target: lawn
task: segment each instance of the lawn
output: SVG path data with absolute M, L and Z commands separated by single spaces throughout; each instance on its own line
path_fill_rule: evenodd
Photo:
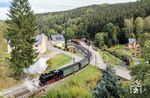
M 129 56 L 133 56 L 133 54 L 134 50 L 132 49 L 127 48 L 127 46 L 125 45 L 116 45 L 112 47 L 107 50 L 114 51 L 115 51 L 123 53 Z
M 88 67 L 87 67 L 80 72 L 76 74 L 71 77 L 66 79 L 58 84 L 53 89 L 48 91 L 48 94 L 40 97 L 41 98 L 93 98 L 92 91 L 96 86 L 97 81 L 100 80 L 101 75 L 101 71 L 94 67 L 95 66 L 88 65 Z M 34 97 L 37 98 L 39 98 L 39 96 Z
M 55 69 L 59 68 L 71 62 L 72 60 L 72 58 L 66 55 L 62 54 L 59 54 L 54 57 L 49 59 L 48 64 L 48 68 L 46 72 L 48 72 Z
M 6 30 L 6 24 L 4 22 L 0 22 L 0 90 L 3 88 L 5 88 L 14 83 L 14 81 L 11 77 L 10 79 L 10 74 L 12 71 L 9 67 L 9 63 L 8 65 L 5 61 L 5 58 L 9 55 L 6 54 L 7 50 L 7 45 L 6 41 L 4 37 L 4 33 Z M 9 82 L 6 82 L 7 81 Z
M 5 63 L 0 63 L 0 90 L 7 88 L 13 85 L 14 85 L 20 81 L 15 80 L 12 75 L 13 74 L 13 70 L 11 69 L 9 64 Z
M 122 61 L 111 54 L 106 51 L 100 51 L 100 53 L 103 58 L 104 62 L 112 65 L 119 65 L 123 62 Z
M 2 57 L 0 59 L 0 90 L 4 89 L 16 84 L 17 82 L 18 84 L 18 81 L 14 79 L 12 75 L 13 73 L 13 72 L 12 68 L 11 68 L 9 63 L 7 62 L 6 58 L 9 58 L 10 60 L 10 54 L 7 54 L 3 52 Z
M 17 83 L 19 81 L 17 81 L 14 79 L 13 79 L 12 75 L 13 71 L 10 67 L 10 66 L 7 61 L 6 58 L 10 58 L 10 54 L 7 54 L 7 43 L 5 38 L 4 37 L 4 33 L 6 30 L 6 24 L 4 22 L 0 22 L 0 90 L 4 89 L 5 88 L 9 87 Z
M 71 53 L 73 54 L 80 57 L 84 57 L 80 54 L 82 53 L 77 52 L 73 52 L 75 53 Z
M 114 46 L 108 49 L 110 51 L 116 51 L 120 53 L 126 54 L 126 55 L 131 57 L 133 61 L 134 65 L 136 61 L 134 59 L 136 58 L 140 63 L 144 63 L 145 61 L 143 57 L 141 56 L 136 57 L 133 55 L 134 51 L 134 49 L 130 49 L 126 47 L 128 46 L 124 45 L 118 45 Z

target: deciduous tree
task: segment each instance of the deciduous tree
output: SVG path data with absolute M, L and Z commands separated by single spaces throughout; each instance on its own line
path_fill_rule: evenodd
M 117 39 L 118 27 L 111 23 L 109 23 L 105 25 L 103 29 L 104 32 L 107 33 L 108 37 L 108 39 L 107 42 L 108 40 L 107 45 L 110 46 L 111 46 L 117 43 Z
M 95 45 L 101 49 L 103 49 L 105 44 L 105 37 L 106 33 L 100 32 L 101 33 L 97 33 L 95 36 Z
M 145 18 L 144 21 L 144 28 L 145 32 L 150 32 L 150 16 L 149 16 Z
M 66 30 L 66 38 L 68 39 L 72 39 L 73 38 L 75 33 L 73 32 L 71 28 L 68 27 Z
M 138 39 L 138 43 L 143 47 L 144 47 L 145 41 L 150 40 L 150 35 L 147 31 L 146 33 L 141 34 Z
M 133 26 L 134 28 L 133 23 L 133 18 L 131 19 L 126 19 L 124 20 L 125 32 L 128 38 L 131 37 L 133 37 Z
M 142 34 L 144 31 L 144 21 L 142 17 L 137 17 L 134 22 L 135 26 L 135 34 L 137 37 L 141 35 L 139 34 Z
M 144 54 L 147 61 L 148 59 L 149 63 L 150 64 L 150 40 L 146 40 L 144 44 L 144 51 L 145 53 Z

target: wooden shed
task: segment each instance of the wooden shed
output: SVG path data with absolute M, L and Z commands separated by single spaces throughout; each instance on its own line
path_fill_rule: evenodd
M 75 47 L 73 46 L 68 46 L 67 50 L 70 52 L 73 52 L 71 53 L 75 52 Z

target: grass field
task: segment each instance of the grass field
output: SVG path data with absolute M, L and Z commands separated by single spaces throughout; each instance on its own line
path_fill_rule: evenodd
M 0 90 L 10 87 L 20 82 L 21 81 L 18 81 L 14 79 L 12 73 L 13 75 L 13 70 L 10 65 L 9 63 L 4 60 L 1 62 L 0 63 Z M 3 54 L 3 59 L 8 58 L 10 59 L 10 54 Z
M 134 51 L 135 50 L 127 48 L 127 46 L 125 45 L 116 45 L 112 47 L 107 50 L 120 52 L 127 54 L 125 55 L 134 56 L 132 55 Z
M 76 52 L 75 53 L 71 53 L 77 56 L 82 57 L 82 55 L 80 53 Z
M 14 79 L 12 78 L 14 77 L 11 77 L 13 72 L 9 65 L 5 60 L 5 58 L 10 58 L 10 56 L 11 55 L 7 54 L 7 43 L 4 37 L 4 33 L 6 30 L 6 24 L 4 22 L 0 22 L 0 90 L 2 90 L 4 88 L 10 87 L 10 86 L 15 84 L 18 82 Z
M 134 63 L 135 63 L 134 59 L 136 58 L 140 63 L 145 63 L 145 61 L 143 57 L 141 56 L 136 57 L 133 55 L 134 51 L 134 49 L 130 49 L 126 47 L 128 46 L 124 45 L 117 45 L 115 46 L 114 46 L 108 49 L 108 50 L 112 51 L 116 51 L 127 55 L 131 57 Z
M 119 65 L 123 62 L 122 61 L 111 54 L 106 51 L 100 51 L 101 56 L 103 57 L 104 61 L 105 62 L 112 65 Z
M 18 84 L 18 81 L 14 79 L 12 75 L 13 73 L 13 71 L 8 63 L 4 62 L 1 62 L 0 65 L 0 90 L 4 89 L 16 84 L 17 82 Z
M 94 67 L 95 66 L 88 65 L 88 67 L 87 67 L 80 72 L 81 73 L 75 74 L 75 75 L 71 77 L 66 79 L 60 83 L 51 90 L 49 90 L 48 94 L 41 97 L 37 96 L 35 98 L 63 98 L 93 98 L 92 91 L 96 86 L 97 81 L 100 80 L 101 75 L 101 71 Z
M 65 65 L 72 61 L 72 58 L 66 55 L 62 54 L 59 54 L 54 57 L 49 59 L 48 67 L 49 68 L 45 71 L 48 72 L 52 70 L 56 69 Z

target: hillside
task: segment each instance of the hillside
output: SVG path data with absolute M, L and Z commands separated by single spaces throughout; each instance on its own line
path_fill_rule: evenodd
M 75 33 L 76 37 L 87 37 L 94 38 L 95 34 L 98 32 L 104 31 L 103 30 L 104 25 L 110 22 L 114 24 L 119 26 L 121 29 L 124 25 L 124 19 L 129 18 L 127 19 L 131 18 L 135 19 L 137 17 L 145 17 L 149 15 L 150 15 L 150 9 L 149 4 L 150 6 L 150 0 L 139 0 L 141 1 L 127 3 L 111 4 L 94 5 L 85 7 L 79 8 L 73 10 L 61 12 L 55 12 L 51 13 L 39 14 L 37 16 L 37 21 L 40 32 L 43 32 L 47 34 L 48 35 L 55 32 L 61 33 L 62 30 L 65 30 L 69 32 Z

